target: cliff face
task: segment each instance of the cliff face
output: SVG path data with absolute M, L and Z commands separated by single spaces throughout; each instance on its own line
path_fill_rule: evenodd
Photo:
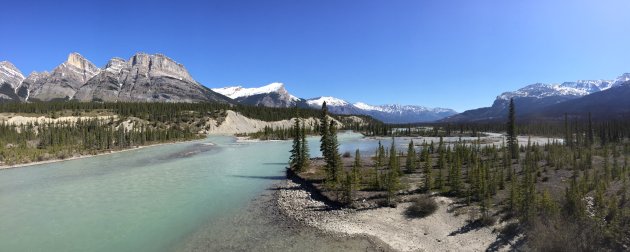
M 109 61 L 104 69 L 79 89 L 74 99 L 82 101 L 153 101 L 176 102 L 190 102 L 209 101 L 230 102 L 230 99 L 209 90 L 195 81 L 184 66 L 165 56 L 160 54 L 151 55 L 139 52 L 127 61 L 119 58 L 114 58 Z
M 33 73 L 25 80 L 23 84 L 28 90 L 28 97 L 24 96 L 23 98 L 33 101 L 68 100 L 73 98 L 78 89 L 86 83 L 90 79 L 102 71 L 78 53 L 71 53 L 66 61 L 57 67 L 50 73 Z M 26 92 L 17 92 L 21 94 Z
M 128 60 L 113 57 L 102 69 L 97 67 L 78 53 L 71 53 L 65 62 L 56 67 L 52 72 L 33 72 L 26 79 L 10 62 L 0 62 L 0 101 L 42 101 L 65 100 L 94 101 L 151 101 L 174 102 L 219 102 L 232 103 L 231 99 L 214 92 L 195 81 L 183 65 L 178 63 L 162 54 L 153 54 L 137 53 Z

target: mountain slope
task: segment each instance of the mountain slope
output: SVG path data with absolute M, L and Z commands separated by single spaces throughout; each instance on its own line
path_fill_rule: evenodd
M 34 101 L 47 101 L 63 99 L 67 100 L 72 99 L 77 90 L 90 79 L 99 73 L 100 69 L 93 64 L 78 53 L 71 53 L 66 61 L 55 68 L 52 72 L 40 74 L 36 73 L 31 74 L 24 82 L 29 91 L 29 100 Z
M 594 119 L 626 118 L 630 117 L 630 87 L 630 80 L 618 83 L 613 87 L 604 91 L 598 92 L 579 98 L 548 106 L 541 110 L 523 115 L 526 119 L 535 119 L 539 118 L 552 119 L 562 119 L 565 113 L 573 116 L 586 117 L 589 111 Z
M 384 121 L 394 123 L 403 123 L 426 122 L 439 120 L 452 115 L 457 114 L 457 112 L 451 109 L 439 108 L 429 108 L 421 106 L 409 105 L 402 105 L 392 104 L 377 106 L 373 106 L 362 103 L 354 103 L 355 106 L 364 110 L 366 114 Z
M 131 57 L 128 61 L 118 58 L 111 59 L 103 70 L 78 90 L 74 99 L 82 101 L 142 101 L 187 102 L 213 101 L 218 102 L 230 102 L 229 98 L 216 93 L 196 82 L 184 67 L 184 66 L 161 54 L 151 55 L 143 53 L 138 53 Z
M 247 105 L 271 107 L 292 107 L 297 106 L 304 107 L 304 100 L 291 95 L 285 88 L 284 84 L 280 83 L 272 83 L 259 88 L 244 88 L 241 86 L 218 88 L 211 89 L 214 91 L 235 100 L 236 102 Z
M 428 122 L 438 120 L 458 113 L 451 109 L 435 108 L 428 108 L 420 106 L 410 105 L 399 105 L 395 104 L 375 106 L 360 102 L 352 104 L 344 100 L 332 97 L 321 97 L 317 98 L 309 99 L 305 102 L 312 108 L 320 108 L 325 100 L 329 111 L 336 114 L 350 114 L 367 115 L 387 123 L 405 123 Z
M 11 63 L 7 61 L 2 61 L 0 64 L 0 102 L 5 101 L 18 101 L 19 99 L 15 91 L 19 86 L 25 78 L 21 72 Z
M 103 69 L 97 67 L 78 53 L 71 53 L 65 62 L 56 67 L 52 72 L 33 72 L 26 78 L 9 62 L 0 62 L 0 100 L 21 101 L 42 101 L 65 100 L 94 101 L 132 101 L 149 102 L 153 101 L 168 102 L 211 102 L 234 103 L 231 99 L 215 92 L 196 82 L 184 67 L 184 66 L 161 54 L 150 55 L 143 53 L 134 54 L 128 61 L 120 58 L 112 58 Z
M 276 107 L 292 107 L 294 106 L 306 108 L 320 109 L 323 103 L 326 102 L 329 112 L 334 114 L 349 115 L 369 115 L 376 119 L 389 123 L 402 123 L 425 122 L 438 120 L 457 113 L 450 109 L 435 108 L 435 109 L 420 106 L 406 105 L 391 105 L 373 106 L 361 102 L 353 104 L 342 99 L 328 96 L 324 96 L 308 99 L 299 98 L 289 93 L 286 89 L 284 84 L 280 83 L 272 83 L 270 84 L 256 88 L 245 88 L 241 86 L 236 86 L 211 89 L 214 91 L 229 97 L 241 104 L 257 106 Z
M 509 100 L 513 99 L 520 115 L 533 114 L 553 105 L 576 99 L 592 94 L 608 90 L 615 86 L 621 85 L 624 80 L 630 77 L 627 73 L 614 80 L 581 80 L 573 82 L 565 82 L 561 84 L 548 84 L 538 83 L 529 85 L 512 92 L 504 92 L 496 98 L 491 107 L 487 107 L 470 110 L 439 120 L 442 122 L 467 122 L 484 121 L 503 120 L 507 114 Z

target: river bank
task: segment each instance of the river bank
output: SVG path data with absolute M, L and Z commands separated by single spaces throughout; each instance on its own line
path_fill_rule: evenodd
M 287 179 L 279 184 L 276 197 L 279 210 L 289 218 L 310 227 L 316 228 L 322 232 L 337 237 L 351 237 L 362 236 L 371 237 L 375 243 L 382 243 L 397 251 L 485 251 L 490 249 L 494 251 L 508 251 L 511 247 L 508 242 L 502 240 L 498 232 L 502 227 L 501 223 L 491 227 L 478 227 L 470 223 L 468 214 L 473 208 L 460 206 L 450 198 L 435 195 L 435 199 L 439 206 L 437 211 L 428 217 L 417 219 L 410 219 L 405 216 L 404 211 L 411 203 L 401 203 L 395 208 L 381 208 L 357 210 L 340 208 L 323 202 L 312 189 L 296 180 Z
M 47 160 L 24 163 L 9 165 L 0 165 L 0 170 L 18 168 L 31 166 L 44 164 L 48 164 L 68 161 L 87 158 L 113 154 L 146 148 L 151 147 L 161 146 L 188 142 L 192 142 L 202 140 L 200 139 L 195 139 L 191 140 L 159 143 L 139 146 L 134 146 L 126 149 L 116 150 L 112 150 L 99 153 L 95 154 L 87 154 L 83 155 L 79 154 L 75 154 L 71 157 L 62 159 L 55 158 Z
M 378 239 L 364 235 L 351 235 L 341 236 L 312 227 L 289 217 L 280 210 L 278 196 L 283 187 L 284 180 L 280 178 L 261 194 L 251 199 L 250 203 L 242 209 L 235 212 L 227 218 L 218 219 L 210 222 L 176 246 L 172 251 L 296 251 L 319 251 L 323 252 L 332 251 L 367 251 L 371 252 L 382 251 L 395 251 Z M 215 228 L 221 226 L 220 232 Z

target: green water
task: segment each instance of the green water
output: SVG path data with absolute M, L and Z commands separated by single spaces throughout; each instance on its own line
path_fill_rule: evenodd
M 261 202 L 261 195 L 272 195 L 271 184 L 283 179 L 291 141 L 282 141 L 237 143 L 232 137 L 213 136 L 199 141 L 159 146 L 76 160 L 11 169 L 0 170 L 0 251 L 240 251 L 365 251 L 373 246 L 363 238 L 343 239 L 328 237 L 309 229 L 297 229 L 273 216 L 278 213 Z M 340 152 L 353 152 L 358 148 L 366 155 L 372 155 L 380 140 L 362 138 L 360 134 L 346 132 L 339 135 Z M 319 139 L 312 136 L 309 140 L 312 158 L 319 155 Z M 398 138 L 397 143 L 398 149 L 406 149 L 409 138 Z M 382 138 L 382 143 L 389 147 L 391 139 Z M 438 141 L 427 137 L 425 141 Z
M 233 138 L 213 136 L 200 141 L 160 146 L 76 160 L 11 169 L 0 170 L 0 251 L 172 251 L 187 247 L 187 243 L 199 243 L 200 239 L 206 241 L 226 237 L 226 232 L 243 233 L 241 229 L 265 230 L 264 222 L 255 222 L 247 213 L 253 199 L 267 190 L 275 182 L 283 178 L 290 145 L 288 141 L 250 143 L 236 143 Z M 341 134 L 340 139 L 347 142 L 357 141 L 359 134 Z M 310 138 L 314 157 L 318 151 L 318 139 Z M 231 237 L 231 243 L 239 243 L 249 238 Z

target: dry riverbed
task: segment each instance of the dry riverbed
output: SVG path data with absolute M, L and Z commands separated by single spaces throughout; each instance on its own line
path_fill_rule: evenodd
M 278 207 L 282 213 L 299 222 L 331 234 L 342 236 L 349 236 L 366 235 L 378 239 L 394 249 L 400 251 L 482 251 L 491 250 L 498 251 L 509 250 L 510 246 L 501 240 L 499 233 L 502 223 L 491 227 L 476 227 L 469 222 L 470 216 L 466 213 L 473 208 L 457 206 L 450 198 L 438 196 L 434 197 L 439 206 L 438 210 L 430 216 L 417 219 L 410 219 L 405 216 L 404 212 L 410 203 L 401 203 L 395 208 L 380 208 L 363 210 L 341 209 L 336 209 L 314 199 L 306 188 L 290 180 L 280 183 L 277 193 Z

